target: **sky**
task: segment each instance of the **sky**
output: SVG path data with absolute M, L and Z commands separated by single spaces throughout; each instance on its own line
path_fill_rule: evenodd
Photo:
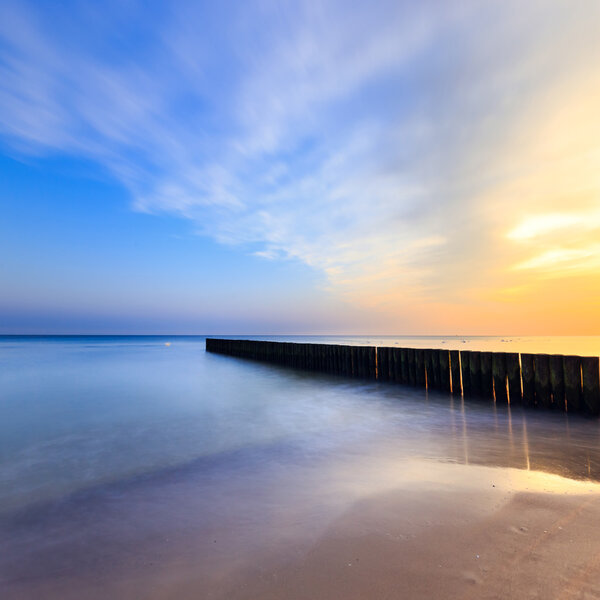
M 2 0 L 0 7 L 0 333 L 307 333 L 473 335 L 599 335 L 600 331 L 600 5 L 596 0 L 323 2 L 251 0 L 245 2 L 31 1 Z

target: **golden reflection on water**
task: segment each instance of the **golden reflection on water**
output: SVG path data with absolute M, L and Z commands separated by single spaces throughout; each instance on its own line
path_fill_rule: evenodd
M 531 470 L 529 455 L 529 449 L 527 433 L 527 426 L 525 418 L 523 418 L 523 444 L 524 452 L 526 460 L 526 470 L 529 471 Z
M 559 413 L 545 414 L 516 407 L 488 404 L 485 408 L 473 401 L 458 396 L 449 400 L 449 417 L 445 427 L 438 423 L 434 438 L 440 446 L 438 454 L 451 462 L 522 469 L 528 471 L 542 471 L 576 479 L 587 479 L 600 481 L 600 424 L 596 421 Z M 428 397 L 434 411 L 439 397 L 434 394 Z

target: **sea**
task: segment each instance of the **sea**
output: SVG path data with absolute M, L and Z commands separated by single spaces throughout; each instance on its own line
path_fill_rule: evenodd
M 352 380 L 205 352 L 205 336 L 1 336 L 0 341 L 0 598 L 31 598 L 172 597 L 156 591 L 174 565 L 203 574 L 215 584 L 264 555 L 285 557 L 305 549 L 335 518 L 361 499 L 399 487 L 408 478 L 428 478 L 428 465 L 452 464 L 475 465 L 518 473 L 534 471 L 565 479 L 600 482 L 600 422 L 583 416 L 523 409 L 384 382 Z M 264 336 L 256 339 L 370 345 L 600 355 L 600 337 Z M 128 595 L 142 580 L 154 594 Z

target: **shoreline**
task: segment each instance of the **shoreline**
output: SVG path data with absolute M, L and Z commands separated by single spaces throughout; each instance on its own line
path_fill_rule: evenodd
M 12 581 L 4 598 L 88 599 L 141 597 L 155 600 L 205 598 L 241 600 L 259 599 L 319 600 L 409 598 L 556 598 L 597 597 L 600 593 L 600 539 L 589 534 L 600 527 L 600 484 L 589 481 L 575 481 L 539 472 L 415 460 L 403 465 L 403 482 L 391 490 L 377 491 L 352 503 L 311 534 L 295 524 L 293 513 L 285 523 L 270 523 L 277 530 L 274 538 L 267 537 L 256 547 L 243 549 L 243 522 L 221 523 L 187 536 L 173 531 L 173 545 L 163 544 L 157 554 L 154 540 L 140 533 L 124 547 L 108 545 L 111 561 L 103 561 L 98 550 L 87 558 L 84 570 L 49 574 L 45 579 Z

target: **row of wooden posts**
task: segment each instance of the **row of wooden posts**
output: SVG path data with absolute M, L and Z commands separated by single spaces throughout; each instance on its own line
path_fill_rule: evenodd
M 275 363 L 292 367 L 366 379 L 375 379 L 492 399 L 499 403 L 519 404 L 598 415 L 600 411 L 600 361 L 598 357 L 589 357 L 501 352 L 491 352 L 340 345 L 206 338 L 206 351 Z

